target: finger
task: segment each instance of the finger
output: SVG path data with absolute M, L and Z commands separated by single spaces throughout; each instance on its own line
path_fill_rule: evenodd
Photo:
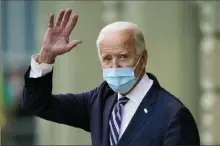
M 70 16 L 72 12 L 72 10 L 71 9 L 67 9 L 67 10 L 62 21 L 62 22 L 61 26 L 65 28 L 69 20 Z
M 82 43 L 82 41 L 80 40 L 74 40 L 76 41 L 72 41 L 68 44 L 67 45 L 67 50 L 68 52 L 72 50 L 73 48 Z
M 74 15 L 71 21 L 71 22 L 68 27 L 67 27 L 65 32 L 66 36 L 69 36 L 74 28 L 75 28 L 76 25 L 78 20 L 78 15 Z
M 62 21 L 63 17 L 65 13 L 65 10 L 61 10 L 58 17 L 56 24 L 57 27 L 59 27 Z
M 48 27 L 53 27 L 54 25 L 54 14 L 52 12 L 50 15 L 49 23 Z
M 53 30 L 52 27 L 49 27 L 46 32 L 44 38 L 45 43 L 46 42 L 50 42 L 52 34 L 53 34 Z

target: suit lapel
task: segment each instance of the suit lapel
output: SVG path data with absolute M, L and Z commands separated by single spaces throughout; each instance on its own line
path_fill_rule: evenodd
M 103 132 L 102 137 L 103 135 L 102 142 L 102 146 L 107 146 L 111 145 L 109 143 L 109 120 L 111 113 L 113 107 L 117 100 L 117 93 L 115 93 L 106 100 L 103 113 Z
M 148 120 L 150 116 L 154 111 L 153 104 L 155 103 L 157 96 L 156 92 L 156 88 L 158 87 L 157 83 L 154 83 L 140 104 L 137 110 L 131 120 L 123 134 L 120 139 L 118 143 L 118 145 L 128 145 Z

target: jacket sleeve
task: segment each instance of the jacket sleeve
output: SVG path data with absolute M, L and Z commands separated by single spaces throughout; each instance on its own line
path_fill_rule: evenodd
M 185 108 L 180 108 L 174 116 L 173 116 L 168 124 L 164 140 L 163 145 L 168 146 L 187 145 L 200 145 L 200 141 L 199 134 L 196 123 L 195 122 L 192 115 L 191 114 L 188 109 L 184 107 Z
M 98 88 L 92 90 L 88 92 L 77 94 L 66 94 L 52 95 L 52 72 L 45 75 L 45 76 L 37 78 L 29 78 L 30 68 L 29 68 L 25 75 L 25 87 L 24 85 L 23 95 L 21 103 L 23 111 L 27 114 L 34 115 L 44 119 L 58 123 L 72 126 L 83 129 L 87 131 L 90 131 L 89 125 L 90 121 L 90 115 L 91 101 L 94 96 L 95 98 L 98 91 Z

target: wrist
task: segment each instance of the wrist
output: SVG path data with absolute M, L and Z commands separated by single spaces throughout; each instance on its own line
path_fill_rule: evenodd
M 49 51 L 42 49 L 42 51 L 40 53 L 39 57 L 37 59 L 38 64 L 46 63 L 47 64 L 54 64 L 55 60 L 55 55 Z

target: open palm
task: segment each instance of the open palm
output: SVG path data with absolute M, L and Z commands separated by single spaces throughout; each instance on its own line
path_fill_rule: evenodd
M 69 39 L 70 35 L 76 24 L 78 19 L 78 15 L 74 15 L 69 25 L 67 27 L 67 25 L 69 21 L 72 10 L 70 9 L 66 10 L 62 10 L 60 11 L 55 27 L 54 24 L 54 14 L 51 14 L 50 17 L 49 22 L 49 26 L 45 34 L 45 37 L 44 37 L 42 49 L 45 51 L 49 52 L 55 56 L 64 54 L 64 53 L 68 52 L 73 48 L 82 42 L 81 40 L 77 40 L 71 41 Z

